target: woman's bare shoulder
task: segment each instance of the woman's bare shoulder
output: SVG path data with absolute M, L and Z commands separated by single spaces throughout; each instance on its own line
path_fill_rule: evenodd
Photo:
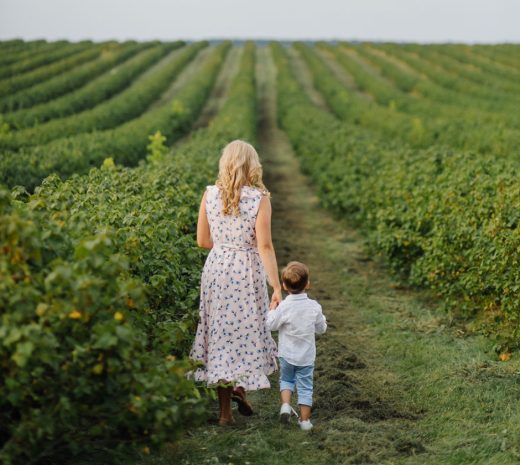
M 210 198 L 214 196 L 214 194 L 211 194 L 216 190 L 214 189 L 218 189 L 217 186 L 213 185 L 207 185 L 204 191 L 203 192 L 202 198 L 203 202 L 207 197 L 208 199 L 208 195 L 210 195 Z

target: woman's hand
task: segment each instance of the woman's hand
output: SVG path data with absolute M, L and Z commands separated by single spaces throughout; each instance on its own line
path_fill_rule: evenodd
M 271 299 L 270 308 L 270 310 L 274 310 L 279 305 L 282 300 L 282 294 L 281 289 L 275 289 L 273 292 Z

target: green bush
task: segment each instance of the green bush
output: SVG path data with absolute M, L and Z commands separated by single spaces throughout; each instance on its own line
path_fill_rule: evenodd
M 165 52 L 164 48 L 156 44 L 155 46 L 138 49 L 138 53 L 123 56 L 122 62 L 118 64 L 117 55 L 115 63 L 109 60 L 109 66 L 102 75 L 76 90 L 53 100 L 6 114 L 5 118 L 14 129 L 34 126 L 56 118 L 63 118 L 74 113 L 78 113 L 93 107 L 116 94 L 128 86 L 131 81 L 136 78 L 163 56 Z M 15 94 L 1 103 L 11 109 L 11 105 L 24 104 L 23 94 Z M 34 88 L 28 89 L 26 93 L 30 100 L 32 91 L 38 92 L 38 85 Z
M 349 58 L 337 47 L 319 45 L 333 52 L 338 62 L 342 66 L 354 77 L 357 87 L 369 93 L 374 99 L 368 99 L 356 90 L 348 89 L 331 71 L 324 61 L 309 47 L 302 44 L 295 45 L 309 67 L 316 87 L 321 92 L 333 112 L 344 121 L 367 128 L 386 137 L 420 149 L 434 145 L 448 147 L 459 150 L 471 150 L 483 153 L 510 157 L 517 154 L 520 141 L 520 132 L 517 127 L 520 120 L 520 113 L 515 106 L 514 111 L 509 108 L 499 112 L 486 111 L 481 101 L 470 95 L 444 88 L 423 78 L 418 80 L 410 95 L 382 79 L 374 73 L 367 72 L 364 68 Z M 425 94 L 425 98 L 417 98 L 416 91 Z
M 23 60 L 29 56 L 36 54 L 45 49 L 49 50 L 52 45 L 44 40 L 26 41 L 18 39 L 7 41 L 0 41 L 0 45 L 2 54 L 0 57 L 0 66 L 4 67 L 20 60 Z
M 248 44 L 225 103 L 209 128 L 199 130 L 170 154 L 166 153 L 161 135 L 152 136 L 149 160 L 134 169 L 117 166 L 108 158 L 100 169 L 92 169 L 87 176 L 74 176 L 65 182 L 52 175 L 30 196 L 21 189 L 13 190 L 14 201 L 6 190 L 1 190 L 0 246 L 5 253 L 0 256 L 0 315 L 2 319 L 0 351 L 0 459 L 7 464 L 69 463 L 100 450 L 110 457 L 119 450 L 129 452 L 130 446 L 146 448 L 174 439 L 178 432 L 204 415 L 206 399 L 186 377 L 186 371 L 194 366 L 184 359 L 191 345 L 198 314 L 198 286 L 205 253 L 195 245 L 195 233 L 197 210 L 204 187 L 215 179 L 220 151 L 229 140 L 240 137 L 253 140 L 256 123 L 254 72 L 254 45 Z
M 84 173 L 91 167 L 100 164 L 106 156 L 113 157 L 116 162 L 132 166 L 144 157 L 149 135 L 159 130 L 172 142 L 187 132 L 202 108 L 208 96 L 224 57 L 230 47 L 230 43 L 224 43 L 215 48 L 197 75 L 184 86 L 171 101 L 147 111 L 139 117 L 110 130 L 81 134 L 68 138 L 58 139 L 46 145 L 29 148 L 19 152 L 5 152 L 0 162 L 0 179 L 9 186 L 22 185 L 30 189 L 37 185 L 46 176 L 54 171 L 64 177 L 77 173 Z
M 83 41 L 76 43 L 71 43 L 67 41 L 55 41 L 57 42 L 48 43 L 46 47 L 38 48 L 19 54 L 16 60 L 9 64 L 0 68 L 0 79 L 5 79 L 28 72 L 39 67 L 47 65 L 74 54 L 92 45 L 92 41 Z
M 30 72 L 16 75 L 11 78 L 0 81 L 0 96 L 3 97 L 14 93 L 20 90 L 31 86 L 53 77 L 63 72 L 69 71 L 72 68 L 94 59 L 99 56 L 101 51 L 104 46 L 109 46 L 111 43 L 102 43 L 100 44 L 91 44 L 85 45 L 84 49 L 80 49 L 74 54 L 50 64 L 36 69 Z
M 28 111 L 18 111 L 25 108 L 32 107 L 43 102 L 47 102 L 74 91 L 87 84 L 104 72 L 123 62 L 140 51 L 151 46 L 151 42 L 139 44 L 135 42 L 127 42 L 122 44 L 110 43 L 101 48 L 98 59 L 70 69 L 54 77 L 5 97 L 0 100 L 0 111 L 13 112 L 5 115 L 6 119 L 14 128 L 18 128 L 44 121 L 43 114 L 38 114 L 33 107 L 31 113 L 32 119 L 28 119 Z M 23 123 L 31 120 L 31 124 Z
M 338 121 L 329 113 L 314 106 L 292 73 L 288 58 L 281 47 L 273 44 L 273 51 L 278 69 L 278 104 L 280 121 L 302 161 L 303 168 L 315 181 L 324 203 L 340 215 L 349 217 L 366 230 L 370 247 L 385 258 L 394 270 L 413 284 L 429 287 L 445 299 L 450 309 L 467 316 L 479 312 L 493 325 L 501 321 L 507 325 L 490 329 L 507 344 L 520 344 L 519 326 L 520 306 L 517 296 L 520 289 L 520 230 L 518 226 L 520 218 L 520 184 L 518 180 L 518 161 L 513 157 L 496 157 L 490 154 L 466 152 L 454 152 L 448 148 L 434 147 L 417 151 L 398 140 L 390 140 L 374 131 Z M 324 78 L 320 85 L 327 85 Z
M 69 464 L 70 457 L 88 449 L 125 447 L 129 444 L 155 444 L 171 438 L 177 424 L 186 424 L 201 414 L 204 405 L 192 384 L 185 379 L 186 363 L 147 349 L 148 336 L 142 321 L 146 314 L 143 283 L 131 275 L 129 258 L 114 249 L 115 237 L 104 231 L 75 240 L 67 225 L 41 211 L 41 199 L 33 199 L 26 205 L 16 205 L 2 189 L 2 209 L 0 225 L 0 241 L 3 252 L 0 259 L 1 288 L 0 313 L 0 358 L 2 370 L 0 381 L 0 460 L 6 464 L 23 464 L 44 463 L 56 457 Z
M 142 114 L 170 86 L 172 81 L 180 72 L 206 44 L 202 41 L 188 46 L 172 59 L 165 63 L 159 63 L 157 69 L 153 69 L 151 73 L 146 73 L 139 79 L 134 82 L 124 91 L 88 110 L 65 117 L 52 120 L 34 127 L 12 132 L 7 136 L 0 139 L 0 148 L 14 150 L 26 146 L 42 145 L 55 139 L 90 131 L 113 128 Z M 155 57 L 149 64 L 157 61 L 164 56 L 170 48 L 161 46 L 155 50 Z

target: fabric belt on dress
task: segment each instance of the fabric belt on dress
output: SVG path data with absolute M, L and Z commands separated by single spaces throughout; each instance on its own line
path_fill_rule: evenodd
M 246 252 L 259 253 L 257 248 L 253 246 L 249 246 L 245 245 L 243 246 L 227 243 L 220 243 L 218 244 L 214 244 L 214 248 L 218 248 L 234 250 Z

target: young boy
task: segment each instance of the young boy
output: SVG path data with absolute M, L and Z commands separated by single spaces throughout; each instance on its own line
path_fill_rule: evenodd
M 326 331 L 327 325 L 321 306 L 318 302 L 307 297 L 305 290 L 310 287 L 309 270 L 305 264 L 292 260 L 282 271 L 282 285 L 289 295 L 280 303 L 276 309 L 270 311 L 267 320 L 267 328 L 272 331 L 279 330 L 279 342 L 278 347 L 280 366 L 280 380 L 281 402 L 280 419 L 282 423 L 288 423 L 291 415 L 291 411 L 298 415 L 290 405 L 292 392 L 297 388 L 301 417 L 298 421 L 302 430 L 310 430 L 313 426 L 310 420 L 312 403 L 314 362 L 316 354 L 315 339 L 315 334 L 322 334 Z

